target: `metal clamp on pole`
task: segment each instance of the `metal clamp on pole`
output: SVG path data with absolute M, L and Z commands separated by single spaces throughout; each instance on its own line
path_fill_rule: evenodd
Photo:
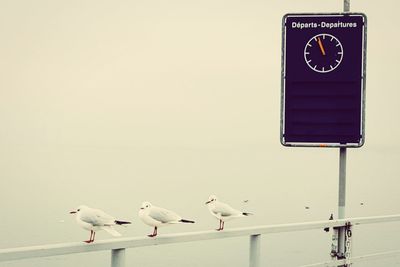
M 331 256 L 332 258 L 336 258 L 338 260 L 345 260 L 345 265 L 339 265 L 342 267 L 347 267 L 351 265 L 351 259 L 352 237 L 352 230 L 351 228 L 352 226 L 350 222 L 346 222 L 345 226 L 338 227 L 334 227 L 334 232 L 332 238 L 332 243 Z
M 352 239 L 352 233 L 351 226 L 352 226 L 350 222 L 347 222 L 345 228 L 345 256 L 344 254 L 346 261 L 346 267 L 351 265 L 350 261 L 351 257 Z
M 332 242 L 331 247 L 331 251 L 330 253 L 332 260 L 336 258 L 338 254 L 338 240 L 339 228 L 337 227 L 333 227 Z
M 338 232 L 338 248 L 337 253 L 336 255 L 338 260 L 345 259 L 345 246 L 346 242 L 345 237 L 345 226 L 341 227 L 339 227 Z

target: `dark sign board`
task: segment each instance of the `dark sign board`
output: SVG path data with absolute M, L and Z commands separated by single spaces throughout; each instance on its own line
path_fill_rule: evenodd
M 358 13 L 339 13 L 335 14 L 288 14 L 283 17 L 282 44 L 282 85 L 281 108 L 281 143 L 286 146 L 359 147 L 364 144 L 364 111 L 366 36 L 366 15 Z

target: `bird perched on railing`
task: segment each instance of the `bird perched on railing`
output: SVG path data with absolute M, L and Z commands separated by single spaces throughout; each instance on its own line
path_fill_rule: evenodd
M 185 223 L 196 223 L 193 221 L 184 219 L 180 216 L 174 212 L 163 208 L 152 205 L 150 202 L 143 202 L 138 214 L 141 220 L 146 224 L 154 227 L 153 233 L 148 235 L 149 237 L 153 237 L 157 236 L 158 227 L 164 226 L 172 224 Z
M 228 205 L 228 204 L 218 201 L 216 196 L 215 195 L 211 195 L 208 200 L 205 204 L 206 204 L 211 214 L 218 219 L 219 219 L 220 224 L 218 229 L 215 230 L 220 231 L 224 229 L 224 223 L 235 218 L 245 217 L 253 214 L 252 213 L 244 212 L 235 209 Z
M 120 236 L 122 235 L 113 228 L 114 225 L 120 225 L 131 224 L 131 222 L 127 221 L 116 220 L 115 218 L 107 214 L 103 211 L 98 209 L 91 208 L 84 205 L 80 205 L 76 210 L 70 212 L 70 214 L 76 214 L 76 220 L 79 225 L 83 228 L 91 232 L 89 240 L 83 242 L 90 243 L 94 242 L 96 231 L 103 230 L 114 236 Z

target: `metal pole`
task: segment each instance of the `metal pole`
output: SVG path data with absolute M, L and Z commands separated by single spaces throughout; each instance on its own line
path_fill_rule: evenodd
M 342 11 L 346 12 L 350 12 L 350 0 L 344 0 L 344 10 Z
M 340 148 L 339 167 L 339 188 L 338 211 L 338 219 L 344 219 L 345 217 L 346 192 L 346 164 L 347 148 L 343 147 Z M 339 231 L 338 240 L 338 258 L 343 258 L 345 250 L 345 230 L 342 226 Z
M 340 147 L 339 164 L 339 186 L 338 209 L 338 219 L 345 219 L 346 190 L 346 165 L 347 147 Z M 341 227 L 339 230 L 338 239 L 338 244 L 337 259 L 343 259 L 345 254 L 345 228 Z M 343 0 L 343 12 L 350 12 L 350 0 Z
M 125 267 L 125 249 L 123 248 L 119 249 L 112 249 L 111 252 L 111 267 Z
M 346 166 L 347 148 L 343 147 L 340 148 L 339 165 L 339 190 L 338 211 L 338 219 L 343 219 L 345 218 L 345 214 L 346 194 Z
M 249 267 L 260 267 L 260 251 L 261 235 L 259 234 L 255 235 L 251 235 L 250 238 L 250 248 Z

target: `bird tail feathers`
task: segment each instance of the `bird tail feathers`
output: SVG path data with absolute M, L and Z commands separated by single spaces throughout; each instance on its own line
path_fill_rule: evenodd
M 178 222 L 185 223 L 195 223 L 195 221 L 183 219 L 182 219 Z
M 131 224 L 131 222 L 127 221 L 115 220 L 115 222 L 118 226 L 119 225 Z

